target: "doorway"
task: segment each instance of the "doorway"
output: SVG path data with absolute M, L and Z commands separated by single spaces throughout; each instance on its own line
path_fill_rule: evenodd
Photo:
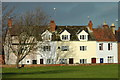
M 73 58 L 69 58 L 69 64 L 73 64 Z
M 92 63 L 96 63 L 96 58 L 92 58 Z
M 40 64 L 43 64 L 43 59 L 40 59 Z
M 100 58 L 100 63 L 103 63 L 103 58 Z

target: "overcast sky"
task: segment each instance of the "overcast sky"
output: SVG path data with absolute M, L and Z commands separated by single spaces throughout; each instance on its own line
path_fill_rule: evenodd
M 90 20 L 94 21 L 93 22 L 93 26 L 96 27 L 99 25 L 103 24 L 104 21 L 106 21 L 108 25 L 112 25 L 110 24 L 115 23 L 116 26 L 117 24 L 116 19 L 118 19 L 118 3 L 116 2 L 13 2 L 15 3 L 9 2 L 11 3 L 3 3 L 3 5 L 8 4 L 11 6 L 16 6 L 16 10 L 15 13 L 24 13 L 22 12 L 26 11 L 30 9 L 33 9 L 37 7 L 41 7 L 49 16 L 53 16 L 52 17 L 55 21 L 57 25 L 87 25 L 88 23 L 88 16 L 90 16 Z M 55 15 L 53 14 L 54 10 L 53 8 L 57 8 L 56 9 Z

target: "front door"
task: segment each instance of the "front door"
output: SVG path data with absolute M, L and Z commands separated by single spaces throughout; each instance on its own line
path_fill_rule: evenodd
M 69 58 L 69 64 L 73 64 L 73 58 Z
M 100 58 L 100 63 L 103 63 L 103 58 Z
M 96 58 L 92 58 L 92 63 L 96 63 Z
M 40 59 L 40 64 L 43 64 L 43 59 Z

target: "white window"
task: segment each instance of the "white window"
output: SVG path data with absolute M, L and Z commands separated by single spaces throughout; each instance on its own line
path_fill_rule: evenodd
M 32 60 L 32 64 L 37 64 L 37 60 Z
M 52 59 L 52 64 L 54 64 L 54 59 Z
M 85 38 L 86 40 L 86 35 L 80 35 L 80 39 L 84 40 Z
M 47 59 L 47 64 L 54 64 L 54 59 Z
M 103 50 L 103 43 L 99 43 L 99 50 Z
M 87 63 L 87 59 L 80 59 L 80 64 L 84 64 Z
M 50 41 L 51 39 L 51 35 L 47 35 L 49 34 L 45 35 L 41 38 L 45 41 Z
M 59 64 L 67 64 L 67 59 L 59 59 Z
M 51 51 L 51 46 L 43 46 L 43 51 Z
M 87 46 L 80 46 L 80 51 L 86 51 L 87 50 Z
M 113 63 L 114 61 L 114 60 L 113 56 L 108 56 L 107 60 L 108 58 L 108 63 Z
M 108 43 L 108 50 L 112 50 L 112 43 Z
M 70 39 L 70 33 L 66 30 L 64 30 L 60 35 L 60 39 L 63 41 L 69 41 Z
M 62 35 L 62 40 L 68 40 L 68 35 Z
M 81 41 L 87 41 L 88 39 L 88 33 L 83 30 L 78 34 L 78 39 Z
M 69 51 L 69 46 L 62 46 L 61 50 L 64 51 Z
M 51 60 L 52 59 L 47 59 L 47 64 L 50 64 Z
M 42 36 L 42 40 L 45 41 L 51 41 L 52 37 L 52 33 L 51 33 L 47 30 L 40 36 Z

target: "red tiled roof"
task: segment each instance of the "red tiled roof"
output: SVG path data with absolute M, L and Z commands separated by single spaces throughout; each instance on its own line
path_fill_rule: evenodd
M 115 37 L 115 36 L 110 28 L 95 28 L 97 29 L 93 29 L 93 33 L 96 39 L 96 41 L 117 41 Z
M 118 30 L 116 30 L 116 37 L 118 42 L 120 42 L 120 26 Z

